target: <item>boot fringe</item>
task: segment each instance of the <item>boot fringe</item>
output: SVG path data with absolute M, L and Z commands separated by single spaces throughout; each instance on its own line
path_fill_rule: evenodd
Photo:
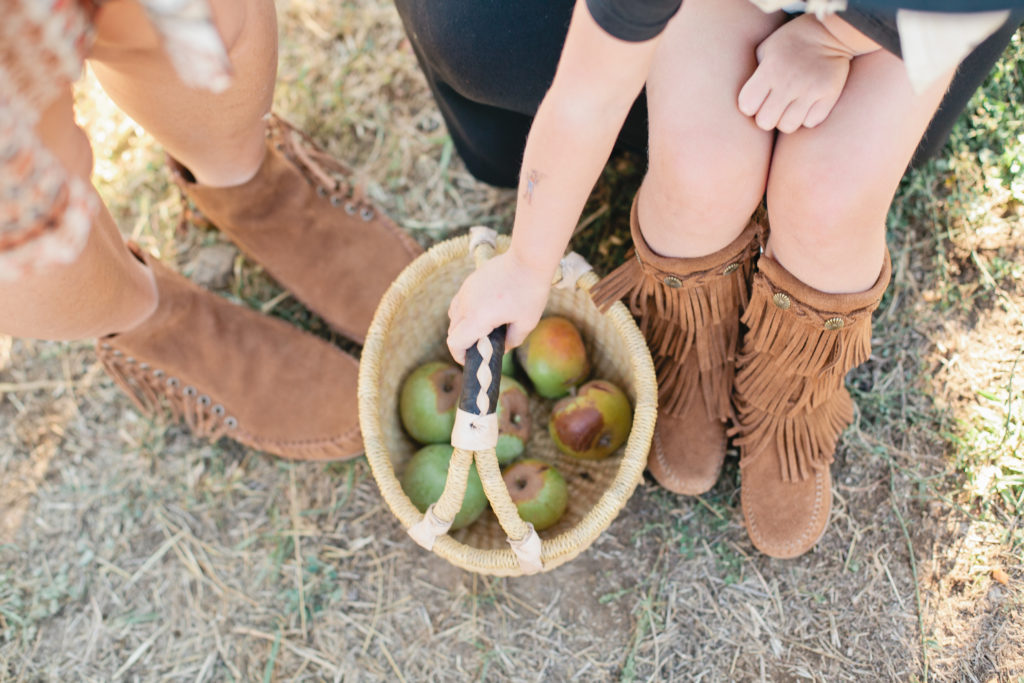
M 674 288 L 666 285 L 664 275 L 647 270 L 635 255 L 598 283 L 590 292 L 599 310 L 606 310 L 616 300 L 623 299 L 637 321 L 654 357 L 659 386 L 659 407 L 670 415 L 680 417 L 699 393 L 709 416 L 723 421 L 734 417 L 729 394 L 720 389 L 732 385 L 735 352 L 739 339 L 739 312 L 748 302 L 747 284 L 753 268 L 753 259 L 741 259 L 729 273 L 723 273 L 722 268 L 675 277 L 680 286 Z M 688 363 L 692 354 L 696 363 Z M 694 366 L 699 376 L 693 377 Z
M 775 450 L 780 456 L 780 472 L 782 481 L 791 482 L 804 480 L 816 471 L 826 470 L 834 460 L 834 454 L 840 435 L 853 419 L 853 404 L 847 390 L 843 388 L 831 395 L 828 401 L 803 415 L 785 416 L 774 414 L 739 401 L 736 408 L 743 426 L 730 429 L 729 433 L 745 455 L 749 452 L 754 454 L 741 459 L 741 468 L 751 464 L 762 454 L 770 451 L 756 447 L 774 439 Z
M 154 418 L 170 413 L 172 421 L 183 423 L 197 436 L 215 441 L 228 434 L 237 424 L 234 418 L 227 415 L 223 406 L 214 403 L 210 397 L 200 394 L 196 388 L 188 386 L 182 387 L 179 379 L 168 377 L 161 369 L 152 369 L 146 364 L 126 356 L 120 351 L 101 343 L 97 348 L 97 355 L 107 373 L 126 394 L 141 413 Z
M 771 284 L 762 273 L 755 276 L 751 301 L 741 320 L 748 329 L 738 361 L 734 395 L 739 425 L 730 431 L 745 453 L 766 451 L 756 448 L 759 444 L 774 443 L 779 454 L 782 479 L 787 482 L 801 480 L 831 464 L 839 436 L 853 419 L 853 404 L 843 382 L 847 372 L 869 359 L 871 346 L 871 316 L 874 306 L 849 313 L 834 315 L 817 311 L 782 293 L 773 293 Z

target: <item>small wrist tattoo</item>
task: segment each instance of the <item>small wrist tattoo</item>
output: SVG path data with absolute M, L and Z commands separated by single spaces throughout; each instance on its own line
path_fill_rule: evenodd
M 533 168 L 526 177 L 526 186 L 522 196 L 528 204 L 532 204 L 532 201 L 535 188 L 545 176 L 545 175 Z

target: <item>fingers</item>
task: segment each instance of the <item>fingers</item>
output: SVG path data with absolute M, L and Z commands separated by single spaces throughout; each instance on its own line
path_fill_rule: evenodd
M 804 126 L 811 128 L 818 126 L 829 116 L 838 99 L 831 99 L 829 100 L 820 100 L 814 103 L 810 108 L 805 118 Z
M 737 101 L 739 110 L 745 115 L 751 117 L 755 116 L 771 92 L 770 85 L 763 69 L 758 68 L 740 90 Z
M 765 100 L 754 116 L 754 121 L 757 126 L 763 130 L 770 131 L 776 128 L 786 109 L 790 103 L 790 99 L 775 91 L 771 91 Z
M 509 325 L 507 332 L 505 350 L 507 351 L 515 348 L 521 345 L 525 340 L 530 331 L 532 331 L 532 327 L 528 327 L 514 322 Z
M 812 103 L 802 99 L 791 101 L 780 117 L 776 126 L 779 131 L 786 134 L 792 133 L 799 129 L 804 123 L 808 112 Z
M 466 351 L 480 340 L 488 335 L 503 322 L 495 322 L 492 318 L 478 315 L 467 315 L 458 320 L 451 320 L 446 341 L 449 351 L 455 361 L 461 365 L 465 363 Z
M 458 364 L 464 365 L 466 352 L 467 350 L 475 340 L 466 342 L 467 335 L 462 329 L 464 326 L 454 324 L 450 327 L 446 342 L 447 346 L 452 357 Z

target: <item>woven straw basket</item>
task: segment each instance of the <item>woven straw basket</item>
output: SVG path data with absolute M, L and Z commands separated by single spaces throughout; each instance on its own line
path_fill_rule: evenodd
M 593 304 L 587 291 L 599 280 L 578 255 L 565 259 L 543 315 L 561 315 L 573 321 L 582 332 L 592 364 L 591 377 L 610 380 L 625 390 L 634 408 L 634 421 L 627 442 L 617 453 L 602 461 L 584 461 L 559 453 L 546 431 L 552 402 L 531 397 L 532 433 L 524 455 L 550 462 L 564 475 L 569 488 L 569 508 L 556 525 L 538 534 L 519 518 L 503 484 L 493 449 L 455 450 L 442 505 L 451 489 L 462 487 L 452 510 L 458 511 L 466 475 L 452 474 L 475 460 L 491 506 L 474 524 L 449 534 L 443 525 L 426 542 L 415 533 L 430 525 L 431 510 L 425 515 L 417 510 L 402 489 L 399 480 L 405 464 L 420 447 L 405 434 L 399 416 L 398 399 L 402 382 L 413 369 L 428 361 L 450 360 L 445 343 L 448 305 L 461 284 L 480 261 L 508 248 L 509 238 L 476 227 L 473 234 L 437 244 L 409 265 L 391 286 L 378 307 L 362 353 L 359 378 L 359 413 L 368 461 L 386 503 L 407 531 L 421 544 L 461 568 L 483 574 L 511 576 L 550 570 L 578 556 L 611 524 L 642 478 L 656 420 L 656 383 L 649 349 L 628 310 L 618 301 L 603 315 Z M 524 562 L 520 546 L 531 535 L 539 561 Z

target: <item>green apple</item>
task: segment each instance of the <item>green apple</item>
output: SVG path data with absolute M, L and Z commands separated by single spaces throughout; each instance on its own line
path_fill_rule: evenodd
M 509 376 L 514 376 L 514 351 L 510 350 L 503 354 L 501 370 L 502 375 Z
M 544 398 L 558 398 L 564 396 L 587 377 L 590 371 L 590 364 L 580 332 L 572 322 L 563 317 L 553 316 L 542 319 L 517 350 L 517 357 L 521 366 L 529 377 L 537 393 Z
M 444 444 L 433 444 L 424 447 L 417 451 L 406 465 L 401 481 L 402 488 L 417 509 L 424 513 L 428 506 L 438 500 L 443 492 L 453 451 L 452 446 Z M 461 507 L 453 522 L 450 530 L 456 530 L 469 525 L 479 517 L 488 504 L 476 466 L 472 464 L 470 469 L 465 496 Z
M 503 375 L 500 380 L 498 403 L 496 412 L 499 425 L 499 434 L 496 449 L 496 454 L 499 464 L 507 464 L 523 453 L 530 434 L 531 422 L 528 396 L 525 388 L 513 378 Z
M 422 444 L 450 442 L 462 383 L 462 369 L 453 364 L 439 361 L 434 361 L 418 367 L 407 377 L 402 386 L 399 401 L 399 408 L 402 424 L 411 437 Z
M 629 435 L 632 422 L 632 412 L 629 400 L 625 393 L 615 385 L 605 380 L 593 380 L 581 386 L 576 395 L 564 398 L 555 404 L 549 420 L 549 432 L 556 445 L 562 452 L 583 459 L 603 459 L 619 448 Z
M 568 489 L 564 478 L 554 466 L 540 460 L 527 458 L 507 467 L 501 472 L 512 501 L 516 504 L 519 515 L 524 521 L 532 523 L 537 531 L 549 528 L 561 518 L 567 508 L 568 498 Z

